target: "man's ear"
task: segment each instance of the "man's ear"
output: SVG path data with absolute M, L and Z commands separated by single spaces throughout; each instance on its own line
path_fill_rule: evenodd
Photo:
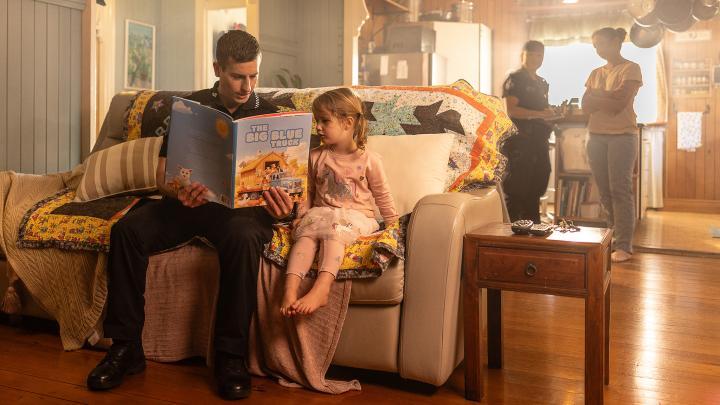
M 218 62 L 216 61 L 213 62 L 213 67 L 215 75 L 215 76 L 219 78 L 222 68 Z

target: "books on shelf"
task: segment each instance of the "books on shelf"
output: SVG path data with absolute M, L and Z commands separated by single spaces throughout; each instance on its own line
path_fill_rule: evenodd
M 558 215 L 560 217 L 579 217 L 591 219 L 599 218 L 601 210 L 597 187 L 591 177 L 585 178 L 562 178 L 558 179 L 559 201 L 556 202 Z

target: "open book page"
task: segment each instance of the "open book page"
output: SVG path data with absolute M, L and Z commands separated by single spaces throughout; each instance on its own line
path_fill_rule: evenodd
M 215 202 L 232 207 L 233 186 L 232 182 L 234 142 L 232 128 L 232 119 L 227 114 L 195 102 L 174 96 L 168 135 L 168 148 L 165 178 L 168 185 L 177 189 L 196 181 L 204 185 L 209 189 L 205 196 L 208 201 Z
M 236 133 L 235 196 L 234 208 L 250 206 L 265 205 L 262 193 L 272 187 L 284 188 L 294 201 L 305 201 L 307 192 L 307 179 L 312 115 L 308 113 L 278 113 L 244 118 L 234 122 Z

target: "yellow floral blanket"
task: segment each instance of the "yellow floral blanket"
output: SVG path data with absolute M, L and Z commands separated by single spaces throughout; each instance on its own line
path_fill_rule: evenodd
M 346 248 L 344 258 L 336 279 L 356 279 L 378 277 L 385 271 L 393 258 L 404 259 L 405 233 L 410 215 L 405 215 L 399 221 L 387 228 L 366 236 L 361 237 Z M 266 244 L 264 254 L 269 259 L 280 266 L 285 267 L 292 246 L 291 229 L 285 225 L 276 225 L 270 242 Z M 309 277 L 317 277 L 317 256 L 308 274 Z
M 50 247 L 73 250 L 86 250 L 102 252 L 108 252 L 109 248 L 111 227 L 139 201 L 138 197 L 132 196 L 110 197 L 88 202 L 78 203 L 73 201 L 76 191 L 65 189 L 40 201 L 27 211 L 21 222 L 16 246 L 23 248 L 35 248 Z

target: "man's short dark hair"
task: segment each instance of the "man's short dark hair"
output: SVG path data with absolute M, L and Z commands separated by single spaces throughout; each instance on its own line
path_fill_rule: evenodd
M 530 40 L 525 43 L 523 47 L 523 51 L 530 52 L 544 52 L 544 45 L 542 42 L 535 40 Z
M 218 39 L 216 51 L 216 61 L 224 68 L 232 58 L 234 63 L 243 63 L 252 61 L 258 59 L 260 52 L 259 44 L 256 38 L 252 35 L 245 31 L 239 30 L 230 30 L 224 34 Z

